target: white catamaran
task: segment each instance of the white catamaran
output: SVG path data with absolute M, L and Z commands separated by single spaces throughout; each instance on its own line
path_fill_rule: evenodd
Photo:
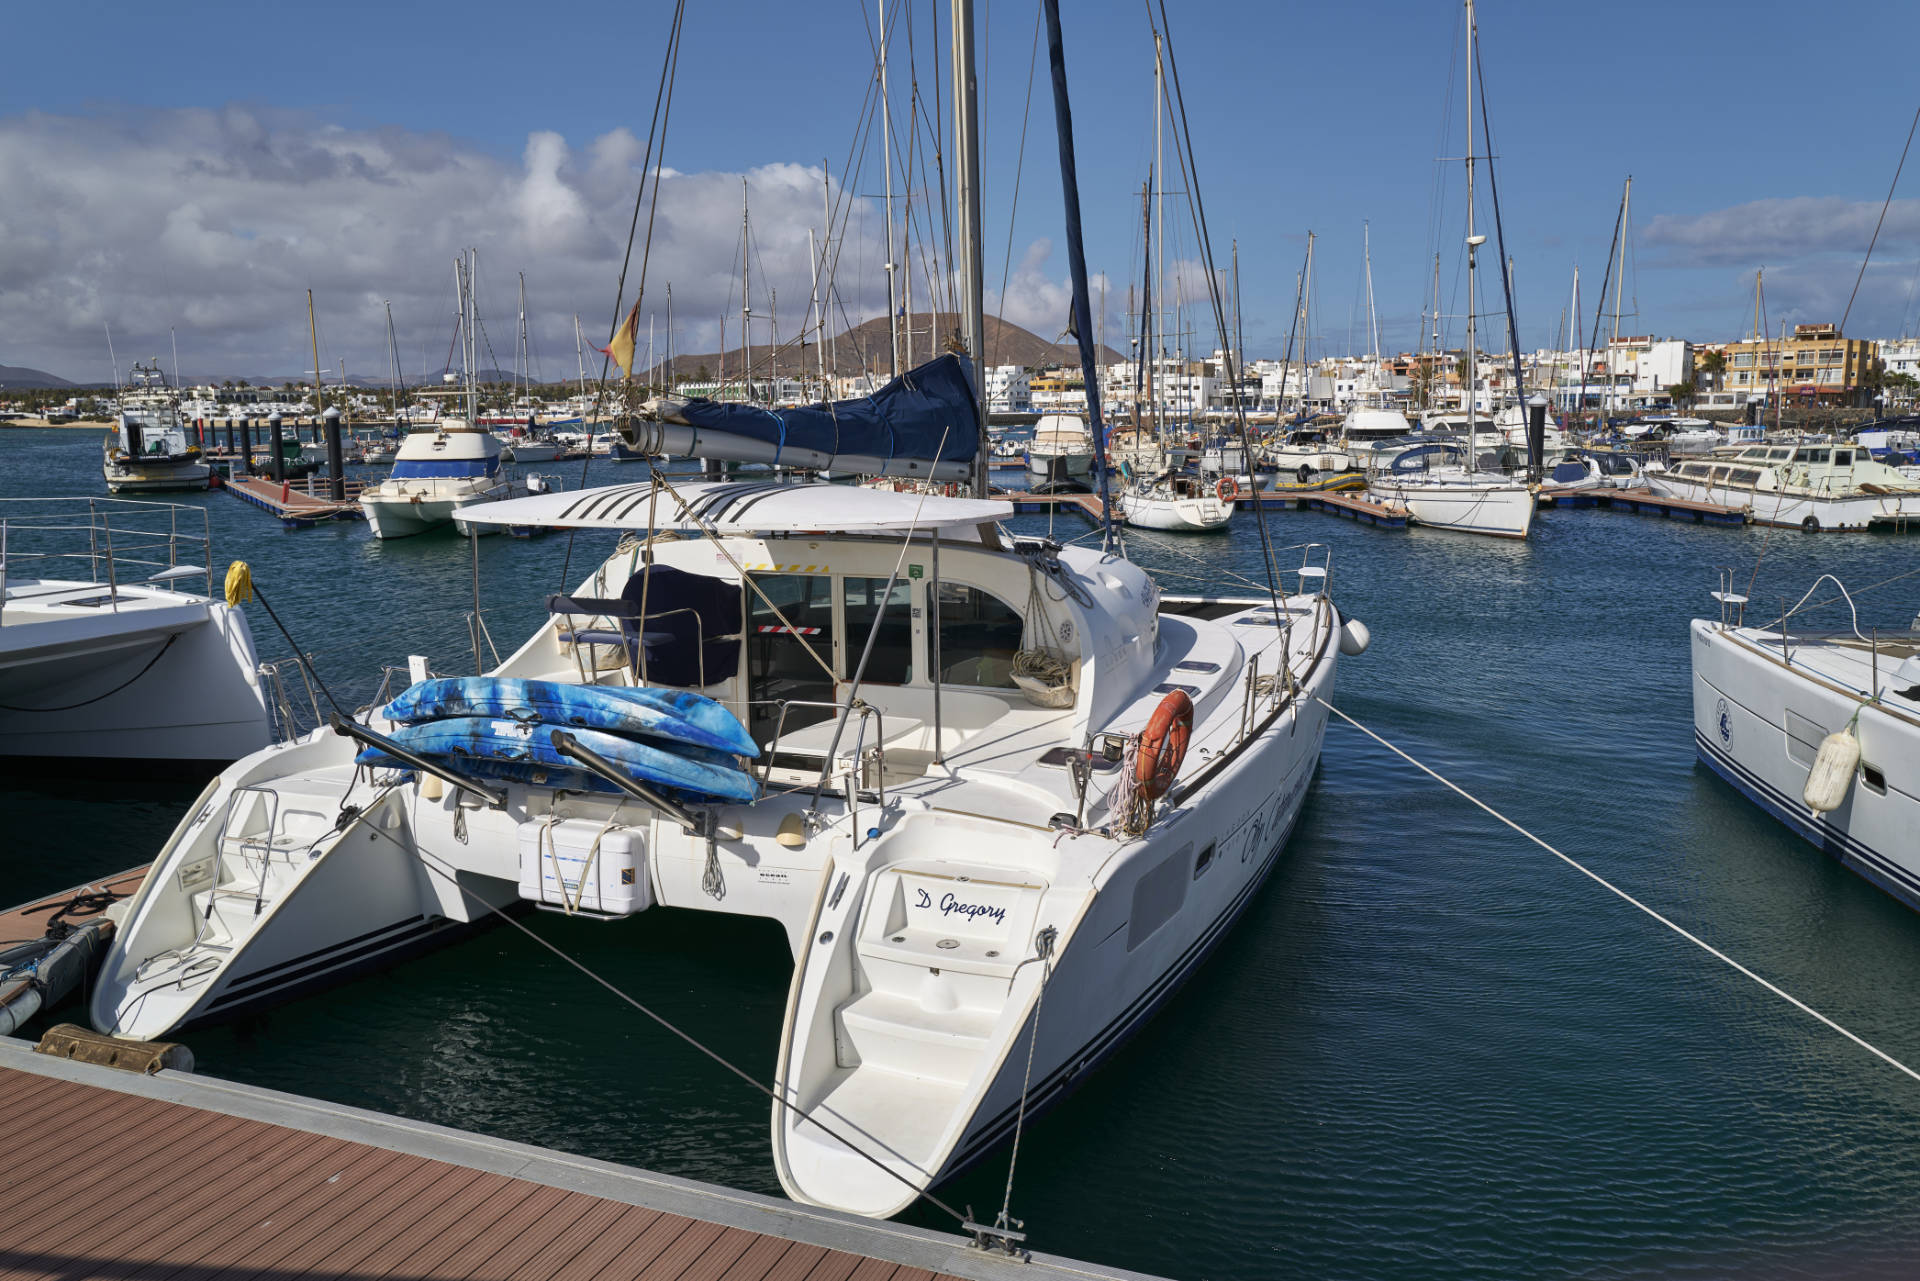
M 612 917 L 660 905 L 778 920 L 795 957 L 773 1073 L 772 1156 L 782 1184 L 796 1199 L 868 1215 L 894 1215 L 1070 1089 L 1169 998 L 1243 911 L 1281 854 L 1317 767 L 1339 656 L 1363 651 L 1367 632 L 1333 607 L 1326 550 L 1314 545 L 1260 597 L 1170 597 L 1119 552 L 1008 537 L 1006 501 L 811 483 L 687 481 L 656 472 L 649 481 L 475 506 L 463 518 L 477 526 L 599 531 L 620 542 L 571 592 L 546 597 L 546 621 L 492 674 L 416 683 L 394 701 L 234 764 L 193 805 L 128 906 L 89 1006 L 101 1030 L 145 1039 L 270 1003 L 450 937 L 456 926 L 520 904 Z M 620 421 L 628 449 L 857 471 L 985 491 L 985 424 L 974 367 L 952 353 L 907 372 L 871 396 L 769 416 L 757 406 L 658 401 Z M 982 335 L 977 201 L 963 201 L 964 334 L 974 352 Z M 1076 184 L 1063 178 L 1083 366 L 1093 362 Z M 971 94 L 956 103 L 963 189 L 978 192 Z M 972 66 L 970 23 L 961 23 L 955 65 Z

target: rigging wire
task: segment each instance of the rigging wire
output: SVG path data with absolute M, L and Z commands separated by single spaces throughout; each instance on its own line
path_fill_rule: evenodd
M 1180 160 L 1207 282 L 1208 293 L 1225 358 L 1243 460 L 1251 473 L 1254 457 L 1242 394 L 1239 354 L 1233 351 L 1208 231 L 1197 173 L 1197 157 L 1193 152 L 1171 32 L 1166 15 L 1165 0 L 1159 0 L 1160 28 L 1164 35 L 1169 84 L 1177 107 L 1175 122 L 1176 157 Z M 1253 508 L 1268 579 L 1268 589 L 1275 611 L 1280 610 L 1278 574 L 1263 505 L 1256 500 Z M 1153 0 L 1142 0 L 1148 7 L 1149 26 L 1153 27 Z
M 622 322 L 621 310 L 625 302 L 624 288 L 632 259 L 640 213 L 650 190 L 652 198 L 635 308 L 644 294 L 645 276 L 658 200 L 662 164 L 656 163 L 656 137 L 659 157 L 663 162 L 686 0 L 677 0 L 665 48 L 640 181 L 637 188 L 628 237 L 617 285 L 608 347 Z M 602 367 L 586 416 L 594 416 L 605 397 L 612 355 L 604 348 Z M 569 531 L 559 586 L 565 591 L 577 531 Z M 584 490 L 592 461 L 591 449 L 582 467 L 580 485 Z
M 729 1059 L 622 989 L 580 960 L 470 889 L 452 868 L 439 865 L 444 861 L 417 845 L 410 849 L 377 823 L 365 825 L 367 830 L 383 837 L 419 861 L 425 869 L 454 887 L 469 901 L 485 909 L 566 964 L 734 1076 L 773 1100 L 776 1105 L 795 1113 L 852 1152 L 860 1156 L 962 1224 L 968 1222 L 967 1217 L 926 1188 L 918 1187 L 907 1177 L 865 1151 Z M 389 785 L 363 809 L 363 813 L 381 803 L 398 785 Z
M 1847 320 L 1861 287 L 1864 276 L 1893 197 L 1913 140 L 1916 128 L 1920 128 L 1920 109 L 1917 109 L 1886 197 L 1844 313 L 1839 331 L 1844 334 Z
M 1879 1048 L 1699 937 L 1519 824 L 1317 694 L 1309 694 L 1328 711 L 1527 840 L 1535 844 L 1615 896 L 1774 995 L 1823 1024 L 1907 1076 L 1920 1083 L 1920 1073 Z

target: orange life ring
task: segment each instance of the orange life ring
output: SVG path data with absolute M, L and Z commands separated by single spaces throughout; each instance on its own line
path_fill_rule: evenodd
M 1230 503 L 1237 501 L 1239 494 L 1237 482 L 1234 478 L 1227 476 L 1222 476 L 1217 483 L 1216 492 L 1221 502 Z
M 1193 707 L 1191 699 L 1184 691 L 1176 689 L 1166 695 L 1156 709 L 1140 738 L 1135 768 L 1135 784 L 1146 798 L 1157 800 L 1169 790 L 1184 760 L 1193 722 Z

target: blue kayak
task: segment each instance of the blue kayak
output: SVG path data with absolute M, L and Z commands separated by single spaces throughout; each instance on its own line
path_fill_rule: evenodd
M 741 756 L 758 757 L 759 749 L 735 716 L 722 704 L 695 693 L 662 689 L 573 684 L 553 681 L 479 676 L 435 679 L 414 684 L 380 711 L 394 722 L 411 724 L 453 718 L 511 719 L 665 739 Z
M 389 735 L 396 744 L 424 756 L 445 760 L 451 767 L 480 775 L 573 790 L 612 791 L 612 785 L 557 751 L 552 742 L 554 732 L 570 733 L 581 745 L 612 762 L 635 779 L 689 797 L 749 802 L 757 797 L 757 783 L 727 753 L 685 745 L 662 747 L 591 729 L 488 717 L 458 717 L 402 726 Z M 404 769 L 406 763 L 368 746 L 355 757 L 357 764 Z

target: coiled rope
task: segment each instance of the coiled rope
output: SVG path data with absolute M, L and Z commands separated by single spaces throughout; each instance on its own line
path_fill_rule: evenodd
M 1784 1001 L 1823 1024 L 1907 1076 L 1920 1083 L 1920 1073 L 1874 1045 L 1665 916 L 1535 834 L 1316 694 L 1311 696 L 1328 711 L 1515 832 L 1529 840 L 1642 913 Z

